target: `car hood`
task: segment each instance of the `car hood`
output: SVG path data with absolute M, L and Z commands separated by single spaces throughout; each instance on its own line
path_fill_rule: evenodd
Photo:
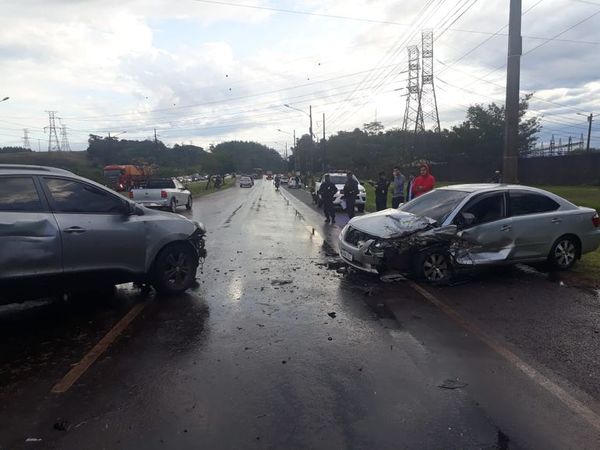
M 353 218 L 349 223 L 354 228 L 370 235 L 385 239 L 401 237 L 418 231 L 430 228 L 436 221 L 427 217 L 422 217 L 406 212 L 391 208 L 382 211 Z

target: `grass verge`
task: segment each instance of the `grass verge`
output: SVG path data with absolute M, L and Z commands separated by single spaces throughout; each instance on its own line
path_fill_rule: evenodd
M 209 189 L 206 189 L 207 181 L 197 182 L 193 182 L 186 185 L 194 198 L 200 197 L 225 189 L 232 187 L 236 184 L 236 177 L 231 177 L 226 179 L 220 189 L 215 189 L 212 181 Z

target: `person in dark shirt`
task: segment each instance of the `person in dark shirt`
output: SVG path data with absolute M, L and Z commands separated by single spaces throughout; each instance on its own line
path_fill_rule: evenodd
M 379 172 L 379 178 L 377 182 L 378 183 L 372 182 L 369 183 L 375 188 L 376 206 L 376 210 L 379 211 L 383 210 L 387 208 L 387 202 L 388 192 L 390 181 L 386 179 L 385 172 Z
M 355 216 L 355 204 L 356 198 L 359 193 L 358 182 L 354 178 L 352 172 L 347 172 L 347 180 L 342 191 L 346 205 L 346 209 L 350 220 Z
M 331 222 L 333 225 L 335 222 L 335 208 L 333 203 L 335 195 L 338 191 L 337 187 L 332 183 L 330 179 L 330 175 L 326 174 L 325 176 L 325 180 L 320 186 L 317 194 L 320 195 L 323 202 L 323 207 L 326 219 L 325 218 L 325 223 Z

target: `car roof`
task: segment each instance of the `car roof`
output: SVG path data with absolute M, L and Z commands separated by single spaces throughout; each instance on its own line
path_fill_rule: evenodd
M 0 164 L 0 174 L 22 175 L 43 174 L 75 175 L 74 173 L 64 169 L 52 167 L 44 166 L 33 165 L 11 164 Z

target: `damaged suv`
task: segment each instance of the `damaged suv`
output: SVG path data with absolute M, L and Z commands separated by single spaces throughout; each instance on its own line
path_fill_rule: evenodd
M 179 293 L 194 285 L 198 264 L 207 255 L 204 246 L 205 230 L 202 224 L 191 221 L 182 216 L 148 209 L 140 206 L 101 185 L 65 170 L 48 167 L 0 164 L 0 305 L 36 296 L 81 290 L 133 281 L 151 283 L 158 291 L 169 294 Z
M 518 185 L 478 184 L 465 184 L 436 189 L 403 205 L 398 209 L 390 209 L 352 219 L 340 233 L 340 256 L 348 264 L 363 271 L 382 274 L 388 271 L 396 271 L 435 283 L 448 282 L 457 269 L 497 264 L 531 263 L 547 261 L 554 269 L 563 270 L 571 268 L 582 254 L 596 250 L 600 245 L 600 218 L 594 209 L 577 206 L 558 196 L 540 189 Z

